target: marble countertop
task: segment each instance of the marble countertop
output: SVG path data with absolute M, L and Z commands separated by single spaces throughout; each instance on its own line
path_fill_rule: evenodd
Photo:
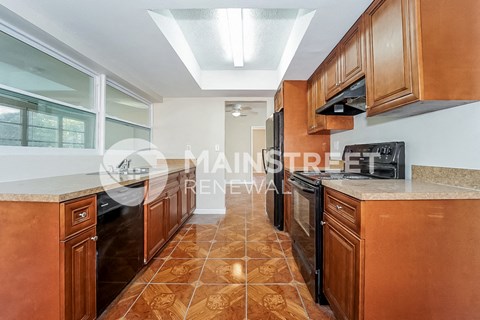
M 427 182 L 412 180 L 323 180 L 322 184 L 326 187 L 339 191 L 359 200 L 417 200 L 462 199 L 480 199 L 480 190 L 452 186 Z
M 148 174 L 122 175 L 111 175 L 105 172 L 101 173 L 81 174 L 26 180 L 7 182 L 0 183 L 0 201 L 37 202 L 61 202 L 85 196 L 94 194 L 119 187 L 123 185 L 130 185 L 138 182 L 142 182 L 152 178 L 164 176 L 173 173 L 185 170 L 184 163 L 154 168 Z

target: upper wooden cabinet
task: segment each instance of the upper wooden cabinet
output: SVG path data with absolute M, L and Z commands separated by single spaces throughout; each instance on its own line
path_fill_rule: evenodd
M 341 86 L 340 88 L 341 80 L 339 52 L 339 47 L 336 47 L 325 60 L 323 64 L 324 74 L 324 90 L 327 100 L 329 99 L 341 91 Z
M 364 14 L 364 19 L 367 42 L 367 115 L 374 115 L 386 112 L 407 115 L 418 114 L 472 102 L 480 99 L 480 28 L 478 24 L 478 12 L 480 12 L 480 2 L 476 0 L 462 0 L 440 5 L 434 0 L 375 0 Z
M 347 33 L 341 41 L 339 46 L 340 50 L 340 77 L 342 89 L 350 85 L 365 75 L 365 56 L 364 33 L 364 27 L 363 20 L 361 17 Z
M 328 100 L 365 75 L 365 56 L 364 33 L 364 25 L 363 20 L 361 17 L 351 28 L 325 60 L 322 65 L 324 72 L 324 90 L 326 100 Z
M 308 106 L 307 109 L 307 132 L 310 134 L 327 133 L 332 130 L 350 130 L 354 128 L 353 116 L 329 116 L 316 114 L 316 109 L 317 109 L 325 104 L 324 77 L 325 74 L 322 68 L 319 68 L 310 78 L 307 83 L 307 102 Z

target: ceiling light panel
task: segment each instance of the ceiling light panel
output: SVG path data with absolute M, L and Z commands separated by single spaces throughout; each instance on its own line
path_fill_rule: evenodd
M 227 11 L 233 9 L 176 9 L 170 11 L 185 37 L 199 65 L 202 70 L 276 70 L 278 66 L 299 11 L 298 9 L 243 9 L 231 12 L 236 16 L 241 11 L 242 25 L 241 33 L 243 33 L 242 41 L 237 40 L 231 41 Z M 241 69 L 234 66 L 234 53 L 235 48 L 241 41 L 244 65 Z

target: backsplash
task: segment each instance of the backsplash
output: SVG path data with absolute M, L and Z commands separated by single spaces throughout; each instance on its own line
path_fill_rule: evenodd
M 480 170 L 466 169 L 455 168 L 439 167 L 424 166 L 412 165 L 412 179 L 435 183 L 475 189 L 480 190 Z

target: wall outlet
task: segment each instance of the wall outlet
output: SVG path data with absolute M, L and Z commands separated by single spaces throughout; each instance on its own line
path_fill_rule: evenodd
M 191 151 L 191 145 L 186 145 L 186 149 L 187 151 Z
M 217 143 L 215 146 L 215 151 L 218 151 L 216 152 L 220 151 L 220 147 Z

